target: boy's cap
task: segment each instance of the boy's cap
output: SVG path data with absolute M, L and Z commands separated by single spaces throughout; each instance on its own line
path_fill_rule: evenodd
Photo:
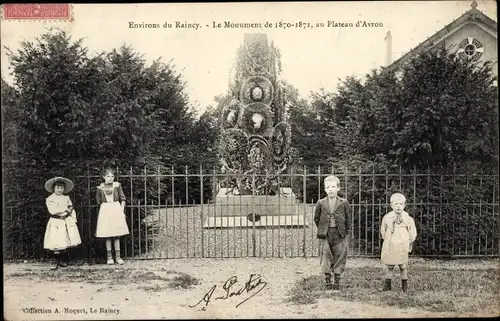
M 65 188 L 63 193 L 69 193 L 74 187 L 74 185 L 72 181 L 66 178 L 62 177 L 55 177 L 46 181 L 45 185 L 45 189 L 50 193 L 54 193 L 54 188 L 56 183 L 61 182 L 64 184 Z

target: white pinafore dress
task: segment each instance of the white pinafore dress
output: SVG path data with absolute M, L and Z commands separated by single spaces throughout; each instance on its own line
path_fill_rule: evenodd
M 107 238 L 124 236 L 129 234 L 128 226 L 126 221 L 126 217 L 119 201 L 115 201 L 113 196 L 114 192 L 114 188 L 119 188 L 119 184 L 115 182 L 113 185 L 113 189 L 111 193 L 107 192 L 103 189 L 103 193 L 105 198 L 101 204 L 98 216 L 96 232 L 95 236 L 98 238 Z
M 381 262 L 386 265 L 391 265 L 408 264 L 410 248 L 410 244 L 416 240 L 417 233 L 414 221 L 406 212 L 402 212 L 402 216 L 399 220 L 393 211 L 392 211 L 384 216 L 381 226 L 381 232 L 383 240 L 381 255 Z
M 81 244 L 81 240 L 77 224 L 76 212 L 73 210 L 71 215 L 63 219 L 54 218 L 50 218 L 47 224 L 44 239 L 44 249 L 55 251 L 66 250 L 64 249 L 75 247 Z M 68 195 L 58 195 L 54 193 L 46 199 L 46 205 L 48 210 L 51 215 L 67 210 L 69 206 L 73 205 Z

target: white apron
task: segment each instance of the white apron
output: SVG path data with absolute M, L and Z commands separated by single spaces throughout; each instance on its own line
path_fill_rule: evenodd
M 126 217 L 120 203 L 117 201 L 113 201 L 113 197 L 111 194 L 110 196 L 106 195 L 106 201 L 101 204 L 98 216 L 96 232 L 95 236 L 98 238 L 103 238 L 118 237 L 130 234 L 126 220 Z
M 407 264 L 410 250 L 410 245 L 415 239 L 417 234 L 414 220 L 405 212 L 402 213 L 402 222 L 395 222 L 396 218 L 396 214 L 392 211 L 384 216 L 381 226 L 381 230 L 382 238 L 384 239 L 381 254 L 381 261 L 383 264 L 390 265 Z

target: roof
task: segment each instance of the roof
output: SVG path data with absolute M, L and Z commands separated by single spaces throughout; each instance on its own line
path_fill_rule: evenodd
M 433 47 L 442 41 L 444 37 L 457 28 L 464 25 L 469 22 L 481 22 L 495 31 L 497 31 L 497 23 L 481 11 L 477 9 L 477 3 L 474 1 L 471 6 L 472 8 L 464 13 L 464 14 L 450 23 L 413 49 L 395 61 L 384 69 L 387 71 L 393 70 L 399 68 L 401 65 L 412 57 L 423 51 Z

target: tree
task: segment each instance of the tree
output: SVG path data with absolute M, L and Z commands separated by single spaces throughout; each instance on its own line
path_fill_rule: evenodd
M 320 91 L 311 93 L 311 110 L 315 116 L 317 127 L 316 135 L 318 136 L 320 145 L 316 147 L 323 156 L 323 161 L 319 163 L 330 163 L 338 158 L 339 152 L 335 138 L 338 133 L 336 129 L 337 115 L 337 107 L 334 100 L 334 95 L 326 91 L 322 88 Z
M 350 83 L 355 87 L 356 100 L 354 113 L 351 112 L 347 122 L 336 122 L 339 127 L 355 129 L 355 133 L 347 132 L 347 135 L 351 135 L 354 139 L 343 136 L 348 143 L 348 154 L 364 155 L 373 160 L 376 155 L 387 155 L 392 148 L 396 129 L 400 121 L 398 121 L 400 112 L 399 104 L 400 100 L 397 79 L 394 73 L 383 73 L 373 69 L 371 73 L 366 75 L 364 84 L 362 86 L 359 82 Z M 342 113 L 349 114 L 345 111 L 346 106 L 339 105 L 339 117 Z
M 397 161 L 407 166 L 430 167 L 440 166 L 452 168 L 461 163 L 468 162 L 494 164 L 498 163 L 498 138 L 497 87 L 495 86 L 490 64 L 479 66 L 471 61 L 458 58 L 456 54 L 446 50 L 436 52 L 425 52 L 410 61 L 403 69 L 401 83 L 401 127 L 396 129 L 396 140 L 391 155 Z
M 291 125 L 292 133 L 292 145 L 297 151 L 300 157 L 300 161 L 296 165 L 300 167 L 304 166 L 308 167 L 326 163 L 327 159 L 332 147 L 322 135 L 325 131 L 325 127 L 317 113 L 305 99 L 301 99 L 290 104 L 287 116 Z M 318 103 L 313 101 L 313 106 Z
M 452 168 L 465 162 L 472 164 L 495 165 L 498 161 L 498 138 L 497 95 L 490 65 L 478 66 L 470 61 L 458 59 L 454 53 L 445 50 L 437 52 L 424 52 L 417 56 L 406 64 L 400 74 L 383 70 L 375 70 L 366 75 L 366 81 L 362 84 L 354 78 L 348 78 L 342 82 L 334 96 L 332 113 L 326 115 L 334 125 L 328 127 L 328 131 L 334 132 L 335 147 L 340 158 L 345 159 L 359 154 L 373 161 L 377 157 L 383 157 L 404 168 Z
M 361 141 L 358 137 L 361 130 L 361 125 L 364 111 L 367 105 L 366 92 L 359 79 L 352 77 L 348 77 L 337 86 L 337 91 L 329 101 L 328 105 L 332 113 L 323 113 L 323 119 L 329 123 L 329 127 L 333 133 L 333 144 L 335 147 L 335 155 L 338 159 L 347 159 L 359 153 L 359 145 Z M 328 107 L 324 105 L 323 109 Z
M 125 168 L 132 166 L 159 165 L 162 159 L 173 163 L 180 162 L 180 155 L 172 147 L 188 140 L 194 118 L 188 107 L 184 85 L 172 66 L 156 61 L 150 66 L 146 66 L 142 57 L 127 46 L 89 58 L 81 40 L 73 42 L 65 32 L 43 34 L 36 44 L 25 42 L 17 53 L 11 53 L 16 87 L 19 91 L 18 106 L 23 106 L 20 110 L 22 122 L 20 126 L 24 129 L 20 138 L 24 146 L 25 157 L 37 160 L 37 165 L 45 169 L 60 168 L 62 172 L 69 172 L 88 165 L 101 168 L 107 164 Z M 36 157 L 32 153 L 33 149 L 37 151 Z
M 16 96 L 4 107 L 10 109 L 8 115 L 17 129 L 18 152 L 17 157 L 20 165 L 9 172 L 9 179 L 20 191 L 21 210 L 34 206 L 41 209 L 45 195 L 40 195 L 45 179 L 57 175 L 73 178 L 90 173 L 98 176 L 105 165 L 120 168 L 119 174 L 125 174 L 131 166 L 157 169 L 167 161 L 175 165 L 194 156 L 180 153 L 182 143 L 190 140 L 195 120 L 189 108 L 181 77 L 171 65 L 156 61 L 148 67 L 141 55 L 125 45 L 110 52 L 91 57 L 81 39 L 74 41 L 63 31 L 50 31 L 32 42 L 22 42 L 20 49 L 15 52 L 10 51 Z M 72 197 L 75 204 L 91 202 L 93 194 L 83 182 L 75 181 L 77 187 Z M 160 186 L 149 184 L 147 190 L 136 185 L 134 191 L 140 193 L 163 193 L 166 189 L 163 182 Z M 19 231 L 22 244 L 27 244 L 44 233 L 38 229 L 33 235 Z M 44 215 L 29 216 L 33 227 L 43 229 Z M 94 187 L 102 180 L 96 179 L 90 187 Z M 2 84 L 2 93 L 11 89 Z M 130 197 L 141 197 L 128 191 Z
M 18 134 L 19 130 L 18 126 L 19 120 L 19 114 L 17 109 L 15 108 L 17 96 L 15 89 L 5 82 L 3 78 L 1 80 L 1 95 L 2 101 L 1 105 L 2 117 L 2 150 L 3 180 L 4 186 L 9 187 L 4 189 L 3 193 L 4 205 L 7 205 L 5 201 L 9 201 L 10 205 L 20 202 L 20 196 L 16 188 L 11 188 L 15 186 L 13 177 L 14 178 L 15 169 L 19 166 L 18 153 Z

